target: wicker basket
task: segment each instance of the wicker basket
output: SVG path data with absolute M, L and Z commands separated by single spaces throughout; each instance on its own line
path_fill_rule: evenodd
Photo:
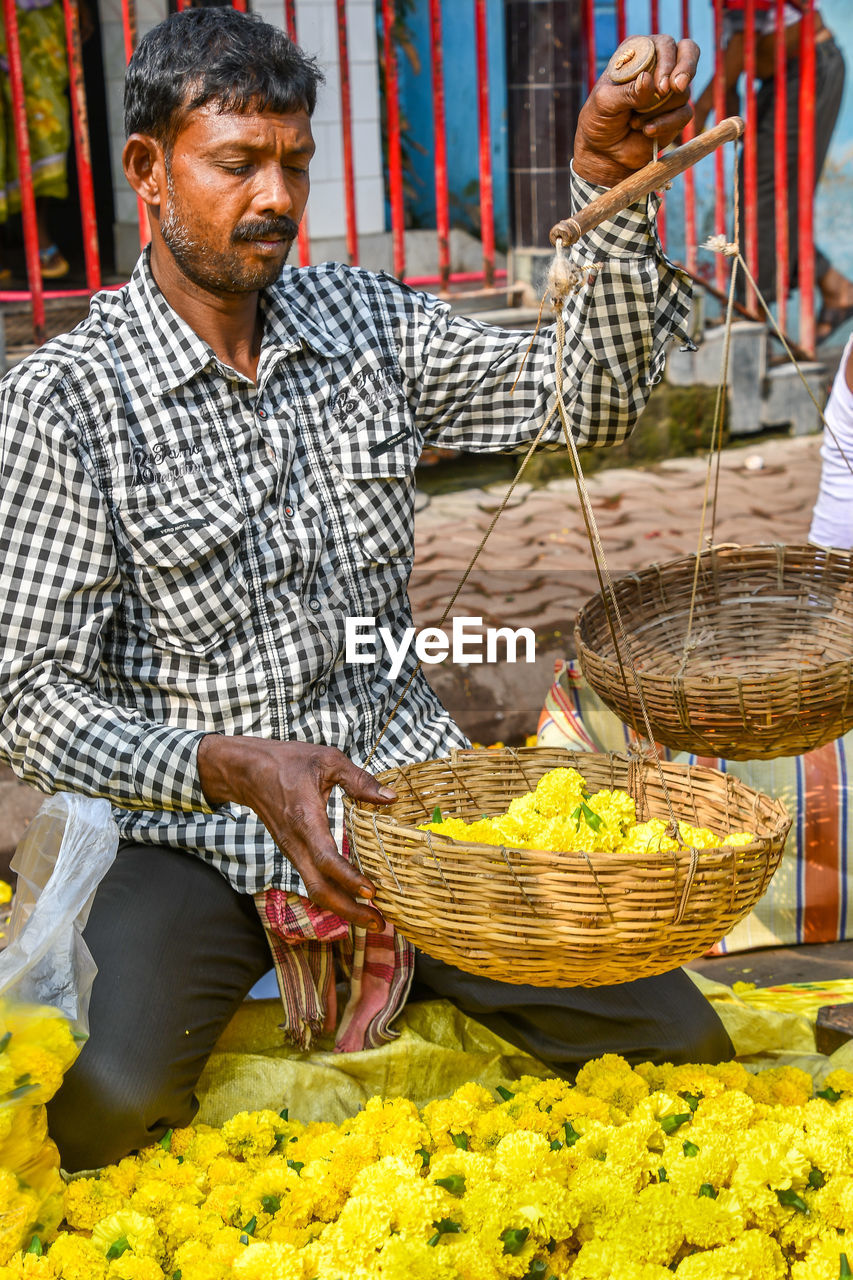
M 557 766 L 577 768 L 592 791 L 621 786 L 635 798 L 639 820 L 668 816 L 657 765 L 637 758 L 534 747 L 516 750 L 473 750 L 392 770 L 378 776 L 397 791 L 397 801 L 382 809 L 345 800 L 348 836 L 358 862 L 377 887 L 376 904 L 407 938 L 428 954 L 475 974 L 516 983 L 562 986 L 611 984 L 664 972 L 700 955 L 727 933 L 758 902 L 778 864 L 790 823 L 785 807 L 719 771 L 664 763 L 662 767 L 676 816 L 718 831 L 752 830 L 759 837 L 750 846 L 636 856 L 520 850 L 457 841 L 415 829 L 439 806 L 443 815 L 474 819 L 503 812 L 511 799 L 533 788 L 544 773 Z
M 692 555 L 628 575 L 616 582 L 615 593 L 655 739 L 668 747 L 706 756 L 743 760 L 802 754 L 838 737 L 853 726 L 853 555 L 804 546 L 723 546 L 701 554 L 690 650 L 684 654 L 696 562 Z M 579 660 L 587 682 L 622 720 L 643 730 L 640 699 L 626 662 L 624 680 L 617 661 L 603 597 L 598 594 L 579 611 L 575 633 Z

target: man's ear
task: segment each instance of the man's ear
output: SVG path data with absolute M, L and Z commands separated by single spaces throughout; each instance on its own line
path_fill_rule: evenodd
M 125 175 L 130 185 L 139 197 L 150 207 L 159 207 L 167 195 L 166 169 L 163 148 L 159 142 L 147 135 L 136 133 L 130 136 L 124 146 L 122 159 Z

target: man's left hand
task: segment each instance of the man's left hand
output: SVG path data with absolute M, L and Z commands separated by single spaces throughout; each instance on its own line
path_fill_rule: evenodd
M 634 80 L 622 85 L 615 84 L 605 72 L 597 82 L 581 111 L 575 136 L 574 169 L 580 177 L 597 185 L 613 186 L 651 161 L 655 141 L 661 150 L 678 136 L 693 116 L 689 101 L 691 83 L 696 73 L 700 48 L 690 39 L 677 43 L 667 35 L 653 35 L 657 61 L 652 72 L 643 72 Z M 671 91 L 672 95 L 656 112 L 654 105 Z

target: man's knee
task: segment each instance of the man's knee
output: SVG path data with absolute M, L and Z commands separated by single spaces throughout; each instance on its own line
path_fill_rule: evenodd
M 49 1132 L 59 1149 L 62 1167 L 69 1172 L 102 1167 L 158 1140 L 167 1129 L 189 1124 L 198 1106 L 191 1091 L 180 1091 L 155 1068 L 147 1070 L 141 1063 L 124 1060 L 112 1045 L 105 1053 L 99 1053 L 90 1041 L 70 1070 L 59 1092 L 47 1107 Z

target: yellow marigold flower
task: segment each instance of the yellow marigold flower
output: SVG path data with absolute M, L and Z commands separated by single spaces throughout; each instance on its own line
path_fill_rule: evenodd
M 300 1251 L 291 1245 L 280 1243 L 257 1243 L 244 1250 L 234 1261 L 231 1274 L 244 1280 L 304 1280 L 306 1259 Z
M 849 1173 L 837 1173 L 829 1178 L 825 1185 L 810 1197 L 810 1203 L 822 1221 L 835 1229 L 853 1233 L 853 1175 Z M 853 1256 L 853 1240 L 849 1251 Z
M 61 1059 L 39 1045 L 17 1039 L 14 1033 L 6 1051 L 6 1056 L 14 1072 L 16 1086 L 27 1087 L 26 1101 L 29 1105 L 48 1102 L 59 1089 L 64 1073 L 64 1067 Z
M 788 1267 L 778 1244 L 770 1237 L 756 1230 L 748 1230 L 731 1244 L 703 1253 L 697 1253 L 685 1258 L 680 1262 L 676 1273 L 680 1280 L 746 1280 L 785 1280 L 788 1274 Z
M 849 1095 L 853 1098 L 853 1072 L 841 1068 L 833 1071 L 828 1074 L 823 1083 L 822 1088 L 831 1090 L 842 1095 Z
M 813 1164 L 827 1176 L 834 1173 L 847 1173 L 853 1166 L 853 1098 L 845 1098 L 833 1105 L 819 1098 L 809 1101 L 803 1109 L 804 1131 L 804 1149 Z
M 11 1120 L 8 1130 L 0 1144 L 0 1167 L 8 1169 L 21 1170 L 34 1161 L 41 1150 L 47 1137 L 47 1125 L 46 1112 L 43 1106 L 22 1105 L 8 1108 L 11 1115 Z
M 46 1254 L 39 1256 L 29 1253 L 16 1253 L 5 1266 L 0 1265 L 0 1280 L 54 1280 L 57 1274 Z
M 108 1263 L 104 1255 L 90 1239 L 84 1236 L 62 1233 L 50 1246 L 48 1255 L 57 1276 L 65 1280 L 105 1280 L 108 1273 Z
M 813 1079 L 807 1072 L 795 1067 L 783 1066 L 764 1070 L 751 1077 L 747 1084 L 745 1091 L 757 1102 L 773 1106 L 801 1107 L 813 1096 Z
M 163 1270 L 153 1258 L 137 1256 L 127 1251 L 121 1257 L 110 1262 L 107 1276 L 109 1280 L 163 1280 L 164 1276 Z
M 267 1155 L 276 1145 L 280 1139 L 286 1140 L 293 1134 L 289 1123 L 274 1111 L 264 1110 L 251 1112 L 239 1112 L 222 1126 L 222 1136 L 231 1155 L 245 1159 L 257 1156 Z
M 0 905 L 5 905 L 11 902 L 13 894 L 12 886 L 7 881 L 0 879 Z
M 96 1177 L 75 1178 L 67 1184 L 65 1194 L 65 1217 L 69 1226 L 78 1230 L 91 1231 L 100 1222 L 120 1210 L 124 1203 L 123 1199 L 108 1182 Z
M 418 825 L 418 830 L 427 831 L 444 836 L 444 838 L 466 840 L 471 838 L 468 833 L 469 827 L 462 819 L 454 817 L 448 817 L 439 822 L 432 822 Z
M 78 1047 L 68 1020 L 60 1011 L 49 1006 L 20 1004 L 6 1002 L 0 1006 L 0 1034 L 12 1033 L 7 1052 L 11 1052 L 14 1046 L 25 1044 L 34 1045 L 56 1058 L 61 1071 L 66 1071 L 77 1056 Z
M 139 1156 L 129 1156 L 124 1158 L 116 1164 L 108 1166 L 100 1171 L 100 1180 L 104 1187 L 122 1197 L 129 1197 L 135 1188 L 142 1173 L 143 1165 Z
M 153 1220 L 147 1216 L 128 1210 L 123 1210 L 109 1216 L 96 1225 L 92 1233 L 92 1242 L 104 1256 L 110 1257 L 111 1250 L 116 1257 L 122 1247 L 131 1249 L 136 1255 L 160 1260 L 164 1254 L 162 1239 Z
M 837 1280 L 841 1274 L 842 1256 L 849 1269 L 853 1271 L 853 1244 L 843 1238 L 830 1237 L 816 1240 L 809 1248 L 804 1259 L 800 1261 L 794 1261 L 791 1266 L 791 1280 Z
M 235 1230 L 219 1233 L 212 1241 L 189 1239 L 177 1249 L 170 1263 L 173 1271 L 180 1271 L 182 1280 L 224 1280 L 232 1274 L 231 1268 L 238 1257 L 249 1247 L 240 1243 L 239 1233 Z
M 648 1085 L 641 1075 L 635 1072 L 626 1060 L 615 1054 L 606 1054 L 581 1068 L 576 1077 L 576 1086 L 578 1090 L 591 1096 L 601 1098 L 628 1115 L 640 1101 L 648 1096 Z
M 733 848 L 743 847 L 756 841 L 757 837 L 754 833 L 744 832 L 726 833 L 719 837 L 718 843 Z
M 559 767 L 549 771 L 540 778 L 534 792 L 536 810 L 545 817 L 567 817 L 577 807 L 586 791 L 585 780 L 576 769 Z

